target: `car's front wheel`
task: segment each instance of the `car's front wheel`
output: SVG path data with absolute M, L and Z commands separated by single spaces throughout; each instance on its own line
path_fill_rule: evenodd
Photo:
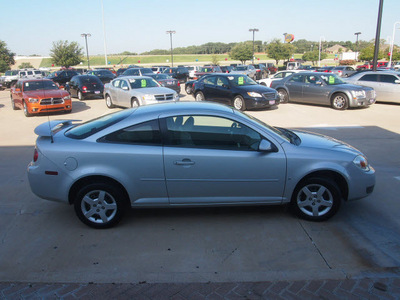
M 197 94 L 196 92 L 195 99 L 197 101 L 204 101 L 205 99 L 204 94 L 202 92 L 198 92 Z
M 280 98 L 280 103 L 288 103 L 289 101 L 289 96 L 286 90 L 283 89 L 279 89 L 277 90 Z
M 78 99 L 80 100 L 84 100 L 84 97 L 81 91 L 78 91 Z
M 140 105 L 137 99 L 135 98 L 134 97 L 131 101 L 131 107 L 133 108 L 141 106 Z
M 346 95 L 342 93 L 339 93 L 334 95 L 333 94 L 331 102 L 332 108 L 336 109 L 337 110 L 344 110 L 348 108 L 348 99 Z
M 17 110 L 18 109 L 15 104 L 15 102 L 12 96 L 11 97 L 11 105 L 13 110 Z
M 314 221 L 321 221 L 331 218 L 338 210 L 341 203 L 341 194 L 339 189 L 335 182 L 328 178 L 309 178 L 300 183 L 293 193 L 291 205 L 297 215 L 304 219 Z
M 188 95 L 192 93 L 192 88 L 188 85 L 186 85 L 185 88 L 185 90 Z
M 244 111 L 245 109 L 246 111 L 246 107 L 243 97 L 240 96 L 240 95 L 236 95 L 238 96 L 235 96 L 232 102 L 232 105 L 235 109 Z
M 127 200 L 119 187 L 114 184 L 108 183 L 92 183 L 84 186 L 78 191 L 74 204 L 75 211 L 79 219 L 88 226 L 98 229 L 109 228 L 117 224 L 121 219 L 127 206 Z
M 31 117 L 32 115 L 29 111 L 29 110 L 25 101 L 23 101 L 23 107 L 24 115 L 27 117 Z
M 112 100 L 110 96 L 110 95 L 107 94 L 105 99 L 106 105 L 109 109 L 110 107 L 110 109 L 115 107 L 113 103 L 112 104 Z

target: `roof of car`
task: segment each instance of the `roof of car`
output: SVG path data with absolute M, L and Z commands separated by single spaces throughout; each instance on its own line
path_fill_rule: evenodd
M 22 78 L 18 80 L 21 82 L 25 82 L 40 81 L 49 81 L 54 82 L 50 79 L 46 78 Z

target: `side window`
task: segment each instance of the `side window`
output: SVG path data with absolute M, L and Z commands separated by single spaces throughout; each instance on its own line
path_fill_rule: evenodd
M 215 85 L 216 83 L 216 76 L 210 76 L 204 79 L 204 84 Z
M 284 78 L 285 77 L 287 73 L 283 72 L 281 73 L 279 73 L 274 76 L 274 78 Z
M 363 76 L 358 80 L 361 81 L 374 81 L 374 82 L 378 81 L 378 75 L 376 74 L 367 74 Z
M 114 87 L 119 88 L 120 86 L 121 80 L 114 80 L 116 81 L 112 81 L 114 82 L 112 83 Z
M 315 83 L 319 80 L 318 79 L 316 76 L 312 75 L 308 75 L 307 77 L 306 75 L 305 81 L 306 83 L 315 84 L 317 84 Z
M 305 76 L 301 75 L 295 74 L 297 75 L 295 75 L 288 81 L 293 82 L 303 82 L 303 77 Z
M 123 88 L 128 89 L 130 88 L 128 88 L 128 84 L 125 80 L 121 80 L 120 87 L 121 89 L 125 89 Z
M 158 120 L 154 120 L 135 125 L 112 133 L 98 140 L 101 142 L 116 143 L 129 144 L 152 145 L 161 145 L 161 135 L 158 124 Z
M 205 149 L 233 150 L 240 151 L 257 151 L 262 138 L 260 134 L 247 126 L 232 120 L 220 117 L 202 116 L 190 115 L 192 116 L 179 116 L 166 118 L 167 134 L 168 132 L 167 144 L 171 146 Z
M 379 80 L 380 82 L 387 83 L 392 83 L 394 84 L 397 79 L 395 76 L 391 75 L 381 74 Z
M 218 77 L 217 80 L 216 85 L 219 86 L 225 86 L 225 87 L 229 86 L 229 82 L 228 82 L 227 78 L 223 77 Z

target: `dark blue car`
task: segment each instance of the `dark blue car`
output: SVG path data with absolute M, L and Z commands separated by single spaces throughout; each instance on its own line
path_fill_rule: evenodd
M 246 75 L 236 74 L 231 74 L 213 73 L 215 74 L 205 76 L 194 82 L 193 89 L 193 95 L 197 101 L 214 101 L 230 105 L 239 110 L 262 108 L 269 108 L 277 106 L 280 102 L 279 95 L 275 90 L 258 84 Z

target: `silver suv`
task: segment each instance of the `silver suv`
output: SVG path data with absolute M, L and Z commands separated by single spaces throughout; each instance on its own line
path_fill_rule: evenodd
M 43 75 L 41 71 L 40 70 L 32 69 L 24 69 L 26 70 L 21 70 L 18 72 L 18 76 L 19 78 L 34 79 L 39 79 L 43 77 Z

